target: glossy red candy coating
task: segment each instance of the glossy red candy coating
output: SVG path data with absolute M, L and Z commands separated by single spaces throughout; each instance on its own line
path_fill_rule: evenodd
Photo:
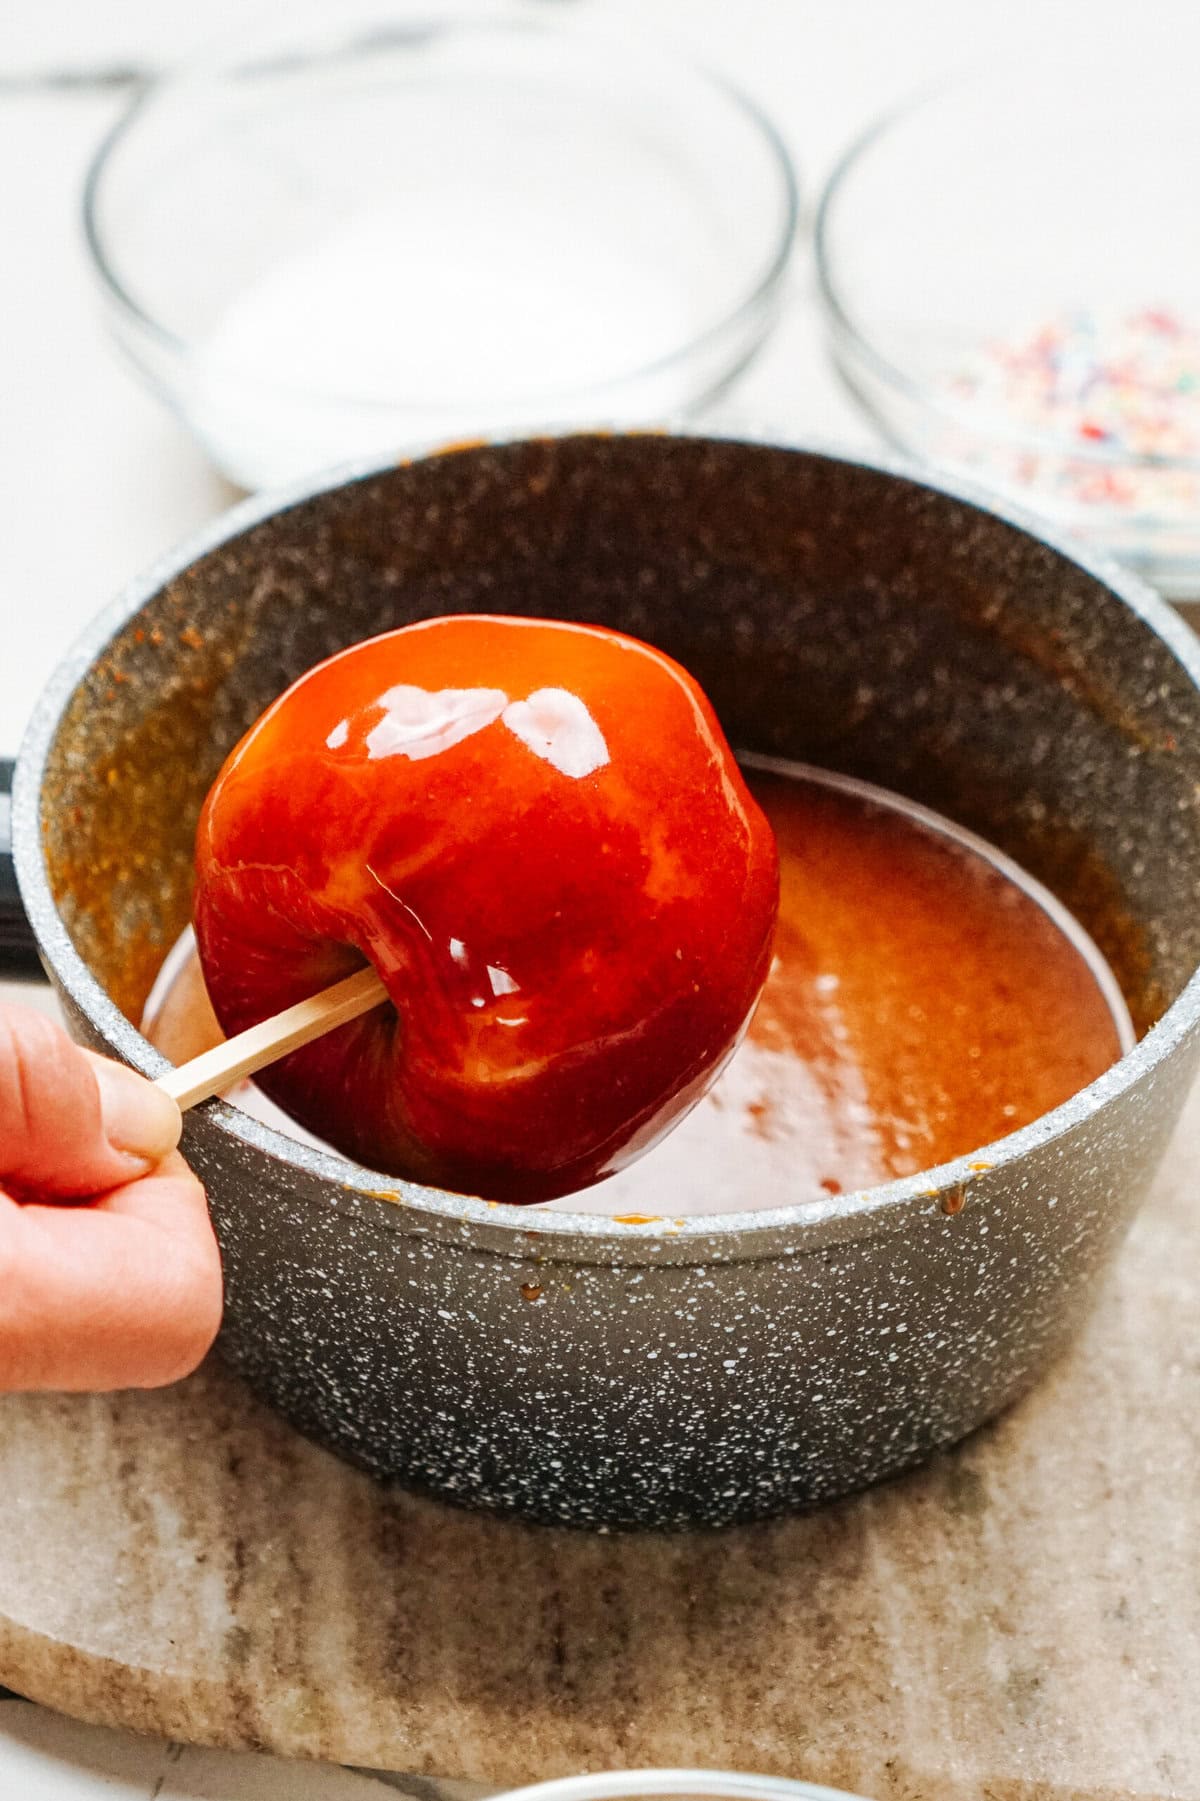
M 528 1203 L 568 1193 L 624 1166 L 670 1129 L 710 1083 L 747 1023 L 767 973 L 778 901 L 778 861 L 772 831 L 745 786 L 707 699 L 683 668 L 645 644 L 598 628 L 496 617 L 455 617 L 424 622 L 355 646 L 307 673 L 264 714 L 229 757 L 208 797 L 198 830 L 195 923 L 204 973 L 221 1026 L 231 1034 L 322 988 L 369 957 L 394 1002 L 294 1053 L 258 1077 L 264 1089 L 303 1124 L 366 1165 L 489 1198 Z

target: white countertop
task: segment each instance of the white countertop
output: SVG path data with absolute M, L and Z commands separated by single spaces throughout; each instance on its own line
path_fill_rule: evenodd
M 180 0 L 5 0 L 0 28 L 0 214 L 6 225 L 5 277 L 0 283 L 0 486 L 5 500 L 0 572 L 6 649 L 0 661 L 0 754 L 12 754 L 38 689 L 82 626 L 140 568 L 235 497 L 177 425 L 130 377 L 104 339 L 79 227 L 79 192 L 94 146 L 127 102 L 124 90 L 105 76 L 173 61 L 197 43 L 199 6 Z M 1036 57 L 1050 39 L 1066 43 L 1130 28 L 1118 0 L 1050 0 L 1023 8 L 1008 0 L 657 0 L 544 0 L 546 5 L 582 5 L 672 31 L 756 94 L 779 123 L 799 163 L 807 211 L 835 154 L 873 114 L 941 72 L 985 59 L 999 47 Z M 171 1746 L 68 1723 L 18 1700 L 0 1704 L 0 1795 L 26 1801 L 98 1796 L 206 1801 L 333 1801 L 395 1791 L 401 1781 Z M 730 399 L 731 416 L 775 426 L 789 436 L 868 446 L 873 439 L 825 366 L 806 247 L 801 248 L 781 329 Z M 1196 36 L 1195 10 L 1184 0 L 1158 0 L 1137 10 L 1137 30 Z M 205 0 L 202 29 L 206 37 L 245 16 L 244 0 Z M 22 989 L 19 997 L 49 1007 L 48 990 Z

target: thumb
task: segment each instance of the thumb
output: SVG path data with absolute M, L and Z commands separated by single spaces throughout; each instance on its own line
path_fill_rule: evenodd
M 0 1008 L 0 1181 L 42 1194 L 69 1197 L 93 1195 L 138 1178 L 174 1149 L 179 1139 L 182 1118 L 174 1102 L 136 1072 L 77 1047 L 62 1028 L 39 1012 L 15 1006 Z

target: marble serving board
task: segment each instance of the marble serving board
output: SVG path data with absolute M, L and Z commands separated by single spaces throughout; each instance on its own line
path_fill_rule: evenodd
M 289 1431 L 215 1362 L 174 1391 L 101 1397 L 13 1397 L 0 1404 L 0 1682 L 68 1713 L 198 1743 L 255 1748 L 499 1786 L 595 1767 L 688 1764 L 782 1773 L 905 1801 L 1068 1801 L 1085 1797 L 1200 1799 L 1200 1216 L 1195 1193 L 1200 1144 L 1200 1090 L 1083 1339 L 1032 1398 L 924 1471 L 805 1518 L 713 1535 L 602 1537 L 523 1527 L 381 1489 Z

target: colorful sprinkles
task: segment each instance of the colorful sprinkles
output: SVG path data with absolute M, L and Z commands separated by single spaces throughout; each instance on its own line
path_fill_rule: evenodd
M 1164 305 L 1146 305 L 1136 310 L 1104 313 L 1081 308 L 1063 311 L 1013 335 L 984 342 L 973 357 L 956 365 L 944 382 L 947 398 L 1007 427 L 1010 435 L 973 443 L 966 461 L 1011 486 L 1040 489 L 1072 512 L 1111 508 L 1131 516 L 1128 524 L 1200 526 L 1200 328 Z M 1017 434 L 1042 441 L 1039 450 L 1021 444 Z M 1194 470 L 1173 465 L 1180 458 L 1197 460 Z

